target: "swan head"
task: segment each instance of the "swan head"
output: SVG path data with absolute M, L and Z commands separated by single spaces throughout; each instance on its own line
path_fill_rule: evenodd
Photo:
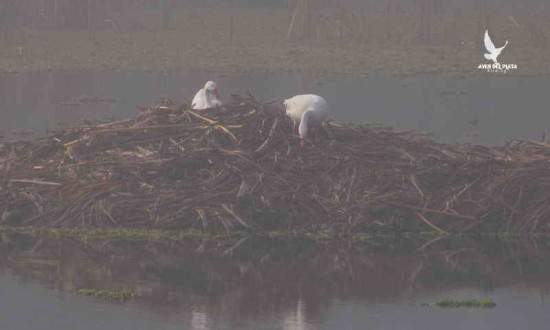
M 220 97 L 217 87 L 216 83 L 213 81 L 208 81 L 205 85 L 205 87 L 204 87 L 206 91 L 211 93 L 215 95 L 217 98 L 221 98 Z

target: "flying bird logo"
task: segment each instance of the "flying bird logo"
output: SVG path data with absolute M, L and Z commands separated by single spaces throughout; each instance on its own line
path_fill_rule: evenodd
M 500 55 L 502 51 L 508 44 L 508 40 L 506 40 L 505 45 L 499 48 L 496 48 L 490 37 L 488 33 L 488 30 L 485 31 L 484 42 L 486 50 L 490 53 L 485 53 L 484 55 L 487 60 L 492 60 L 495 64 L 499 64 L 499 63 L 497 59 L 499 55 Z
M 503 50 L 508 44 L 508 39 L 502 47 L 498 48 L 495 46 L 489 35 L 488 30 L 486 30 L 484 37 L 484 44 L 487 51 L 484 55 L 485 59 L 492 61 L 494 63 L 488 64 L 480 64 L 477 68 L 491 73 L 507 73 L 507 71 L 517 69 L 517 64 L 501 64 L 498 62 L 498 58 L 501 54 Z

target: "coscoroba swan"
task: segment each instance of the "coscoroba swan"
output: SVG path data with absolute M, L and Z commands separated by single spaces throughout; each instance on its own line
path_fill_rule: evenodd
M 320 124 L 329 119 L 329 109 L 326 100 L 320 96 L 312 94 L 308 94 L 304 95 L 297 95 L 289 99 L 284 100 L 284 104 L 286 109 L 286 115 L 293 119 L 295 129 L 299 122 L 298 132 L 300 137 L 300 145 L 303 149 L 305 145 L 305 141 L 308 135 L 308 129 L 313 124 Z
M 212 81 L 208 81 L 203 88 L 198 91 L 194 97 L 192 101 L 192 109 L 201 110 L 219 107 L 223 106 L 222 102 L 219 99 L 219 95 L 216 83 Z

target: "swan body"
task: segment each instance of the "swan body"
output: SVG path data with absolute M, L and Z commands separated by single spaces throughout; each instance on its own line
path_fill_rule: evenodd
M 286 111 L 286 115 L 292 119 L 294 123 L 294 128 L 299 123 L 298 131 L 300 138 L 300 146 L 304 148 L 309 128 L 313 124 L 320 124 L 329 119 L 329 109 L 327 101 L 320 96 L 312 94 L 307 94 L 305 95 L 297 95 L 289 99 L 284 100 L 283 104 L 285 105 Z
M 484 56 L 487 60 L 492 60 L 495 64 L 499 64 L 497 60 L 498 57 L 501 53 L 503 49 L 507 46 L 508 42 L 508 40 L 506 40 L 505 45 L 499 48 L 496 48 L 491 39 L 488 33 L 487 29 L 485 32 L 484 42 L 486 50 L 487 48 L 488 53 L 485 53 Z
M 203 88 L 198 91 L 194 97 L 192 101 L 192 109 L 197 110 L 201 110 L 219 107 L 222 107 L 223 105 L 219 98 L 220 97 L 218 92 L 216 83 L 212 81 L 208 81 Z

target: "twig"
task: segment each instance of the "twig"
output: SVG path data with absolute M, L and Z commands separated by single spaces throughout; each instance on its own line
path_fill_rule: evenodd
M 249 225 L 239 216 L 226 204 L 221 204 L 222 208 L 236 219 L 239 223 L 245 227 L 249 227 Z
M 258 153 L 264 149 L 271 140 L 276 129 L 277 125 L 279 121 L 279 118 L 275 118 L 274 122 L 271 128 L 267 138 L 255 151 L 255 153 Z
M 169 138 L 169 141 L 177 147 L 182 151 L 185 151 L 185 148 L 182 146 L 172 138 Z
M 207 122 L 211 124 L 217 124 L 217 122 L 216 121 L 206 117 L 202 115 L 200 115 L 195 112 L 191 110 L 187 110 L 186 112 L 193 115 L 194 116 Z
M 117 223 L 117 222 L 109 213 L 104 207 L 102 204 L 100 204 L 98 205 L 101 210 L 105 213 L 112 223 L 116 225 Z
M 10 180 L 11 182 L 28 183 L 42 185 L 56 186 L 60 186 L 63 184 L 54 182 L 43 181 L 28 179 L 12 179 Z
M 394 202 L 386 201 L 381 201 L 384 203 L 400 207 L 421 211 L 433 213 L 444 215 L 471 220 L 478 220 L 478 218 L 470 216 L 452 213 L 435 210 L 422 207 L 420 207 L 409 205 Z
M 127 132 L 154 129 L 180 128 L 184 127 L 195 128 L 203 129 L 212 127 L 210 126 L 199 126 L 191 124 L 173 124 L 171 125 L 158 125 L 154 126 L 132 127 L 122 128 L 91 131 L 87 132 L 87 134 L 97 134 L 110 133 Z M 242 125 L 229 125 L 226 127 L 233 128 L 242 128 Z M 221 126 L 220 124 L 215 126 Z
M 232 127 L 230 126 L 224 126 L 218 123 L 218 122 L 204 116 L 198 114 L 190 110 L 187 110 L 187 112 L 193 115 L 198 118 L 203 120 L 213 125 L 217 128 L 229 135 L 236 143 L 238 140 L 235 136 L 227 127 Z M 241 126 L 242 128 L 242 125 L 238 125 Z
M 419 193 L 421 197 L 424 197 L 425 195 L 424 193 L 420 188 L 417 183 L 414 175 L 410 175 L 412 176 L 407 176 L 408 179 L 411 183 L 416 189 Z
M 430 222 L 420 213 L 416 212 L 415 214 L 423 221 L 429 226 L 434 229 L 443 234 L 448 235 L 449 235 L 449 233 L 435 225 Z
M 225 251 L 224 252 L 222 255 L 225 256 L 232 254 L 233 251 L 238 247 L 244 243 L 244 242 L 249 238 L 245 237 L 243 238 L 242 238 L 232 246 Z
M 420 247 L 416 250 L 418 251 L 422 251 L 427 247 L 432 244 L 442 239 L 443 236 L 439 236 L 425 243 Z

